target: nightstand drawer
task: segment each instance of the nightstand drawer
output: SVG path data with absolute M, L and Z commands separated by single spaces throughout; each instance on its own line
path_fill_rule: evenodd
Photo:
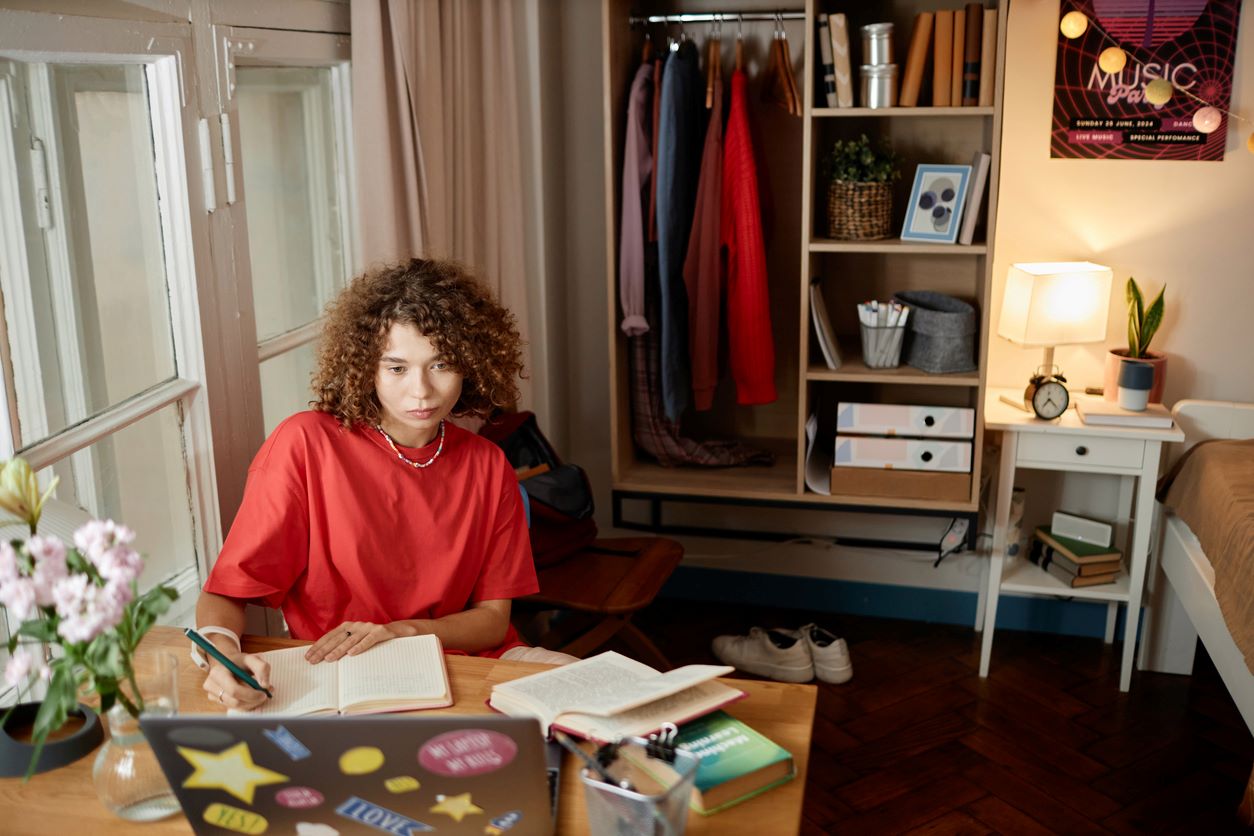
M 1114 468 L 1132 470 L 1138 470 L 1142 467 L 1145 442 L 1137 439 L 1020 433 L 1018 440 L 1017 464 L 1055 469 Z

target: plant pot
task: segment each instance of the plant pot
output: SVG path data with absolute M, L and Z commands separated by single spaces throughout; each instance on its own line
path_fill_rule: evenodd
M 831 238 L 842 240 L 873 240 L 886 238 L 890 235 L 892 193 L 890 184 L 886 182 L 861 182 L 841 180 L 832 180 L 829 184 L 827 210 L 828 233 Z
M 1112 349 L 1107 353 L 1104 374 L 1103 399 L 1112 403 L 1118 400 L 1118 384 L 1120 364 L 1128 355 L 1128 349 Z M 1161 403 L 1165 384 L 1167 361 L 1166 355 L 1155 352 L 1148 352 L 1146 357 L 1136 359 L 1140 362 L 1151 365 L 1154 370 L 1154 377 L 1149 396 L 1149 403 Z
M 99 746 L 103 738 L 102 726 L 94 710 L 80 703 L 70 714 L 71 718 L 82 717 L 82 725 L 68 734 L 46 741 L 34 771 L 37 774 L 68 765 L 92 752 Z M 0 777 L 20 777 L 26 775 L 34 750 L 34 745 L 11 736 L 9 730 L 32 725 L 41 703 L 21 703 L 15 707 L 0 733 Z

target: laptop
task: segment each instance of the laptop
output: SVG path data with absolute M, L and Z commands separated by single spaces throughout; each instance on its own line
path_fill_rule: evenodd
M 263 717 L 213 715 L 143 717 L 140 724 L 191 825 L 197 834 L 292 834 L 308 836 L 382 832 L 404 836 L 421 833 L 527 836 L 554 832 L 560 757 L 555 759 L 535 720 L 494 715 Z

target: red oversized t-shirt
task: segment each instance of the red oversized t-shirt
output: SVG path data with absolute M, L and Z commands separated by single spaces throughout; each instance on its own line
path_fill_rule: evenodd
M 539 591 L 516 476 L 498 446 L 447 422 L 443 450 L 431 466 L 419 470 L 398 459 L 377 430 L 361 426 L 345 431 L 329 413 L 301 412 L 282 422 L 265 442 L 250 467 L 244 499 L 204 590 L 281 609 L 294 638 L 315 640 L 345 621 L 384 623 L 405 619 L 434 619 L 457 613 L 480 601 L 520 597 Z M 434 454 L 439 440 L 423 448 L 399 448 L 408 458 L 424 462 Z M 496 655 L 521 642 L 511 625 L 503 645 L 479 655 Z

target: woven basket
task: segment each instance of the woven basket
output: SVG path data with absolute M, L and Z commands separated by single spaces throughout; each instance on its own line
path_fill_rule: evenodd
M 831 238 L 843 240 L 871 240 L 889 237 L 891 219 L 891 185 L 886 182 L 860 182 L 840 180 L 832 180 L 829 185 L 827 210 L 828 232 Z

